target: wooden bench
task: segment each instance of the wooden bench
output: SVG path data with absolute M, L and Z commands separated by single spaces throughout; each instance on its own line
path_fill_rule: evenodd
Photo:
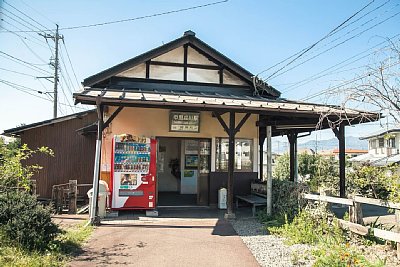
M 239 204 L 239 200 L 252 204 L 252 213 L 253 217 L 255 217 L 256 209 L 256 207 L 261 206 L 265 206 L 267 203 L 266 196 L 263 194 L 253 192 L 249 195 L 241 196 L 236 196 L 236 206 L 237 208 Z

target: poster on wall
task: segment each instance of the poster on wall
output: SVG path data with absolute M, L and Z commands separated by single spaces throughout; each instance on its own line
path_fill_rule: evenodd
M 170 111 L 170 131 L 175 132 L 194 132 L 198 133 L 200 130 L 199 125 L 200 127 L 200 113 L 198 112 L 188 112 Z
M 185 168 L 197 168 L 198 164 L 198 155 L 185 155 Z
M 197 155 L 198 153 L 199 146 L 199 142 L 196 140 L 185 140 L 185 153 L 186 155 L 193 154 Z

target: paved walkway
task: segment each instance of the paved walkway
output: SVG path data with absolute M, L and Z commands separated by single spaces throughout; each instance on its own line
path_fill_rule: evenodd
M 256 260 L 228 221 L 220 218 L 148 218 L 124 219 L 116 218 L 112 221 L 109 221 L 96 229 L 88 243 L 83 249 L 83 253 L 70 263 L 70 266 L 171 266 L 259 266 Z

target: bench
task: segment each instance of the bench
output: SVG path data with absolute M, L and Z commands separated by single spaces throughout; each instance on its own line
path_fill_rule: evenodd
M 252 204 L 252 213 L 253 217 L 255 217 L 256 209 L 256 207 L 261 206 L 265 206 L 267 203 L 266 197 L 264 194 L 260 194 L 255 192 L 253 192 L 249 195 L 241 196 L 236 196 L 236 206 L 238 209 L 239 201 L 239 200 Z

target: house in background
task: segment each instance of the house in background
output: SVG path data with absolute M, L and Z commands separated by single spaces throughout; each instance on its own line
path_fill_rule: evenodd
M 360 138 L 361 140 L 368 139 L 368 154 L 360 155 L 349 160 L 352 162 L 359 163 L 369 163 L 374 166 L 384 166 L 400 162 L 400 155 L 399 151 L 400 147 L 400 128 L 393 128 L 395 129 L 382 130 L 379 132 Z
M 43 167 L 43 168 L 31 178 L 36 180 L 38 199 L 50 199 L 52 196 L 52 189 L 53 185 L 68 183 L 71 180 L 77 180 L 79 184 L 92 184 L 94 161 L 95 149 L 96 131 L 92 132 L 92 126 L 98 116 L 94 110 L 90 110 L 61 117 L 21 126 L 11 129 L 5 130 L 3 135 L 11 137 L 19 137 L 21 140 L 21 144 L 27 144 L 29 148 L 34 149 L 44 146 L 51 148 L 54 153 L 54 157 L 42 154 L 36 154 L 31 158 L 26 161 L 27 166 L 36 164 Z M 87 190 L 82 189 L 80 195 L 85 196 Z
M 335 160 L 339 160 L 339 149 L 337 148 L 334 149 L 326 150 L 319 151 L 318 154 L 325 158 L 334 158 Z M 350 159 L 358 156 L 367 154 L 368 152 L 368 150 L 358 149 L 352 149 L 348 148 L 350 149 L 345 149 L 345 152 L 346 158 L 350 158 Z

